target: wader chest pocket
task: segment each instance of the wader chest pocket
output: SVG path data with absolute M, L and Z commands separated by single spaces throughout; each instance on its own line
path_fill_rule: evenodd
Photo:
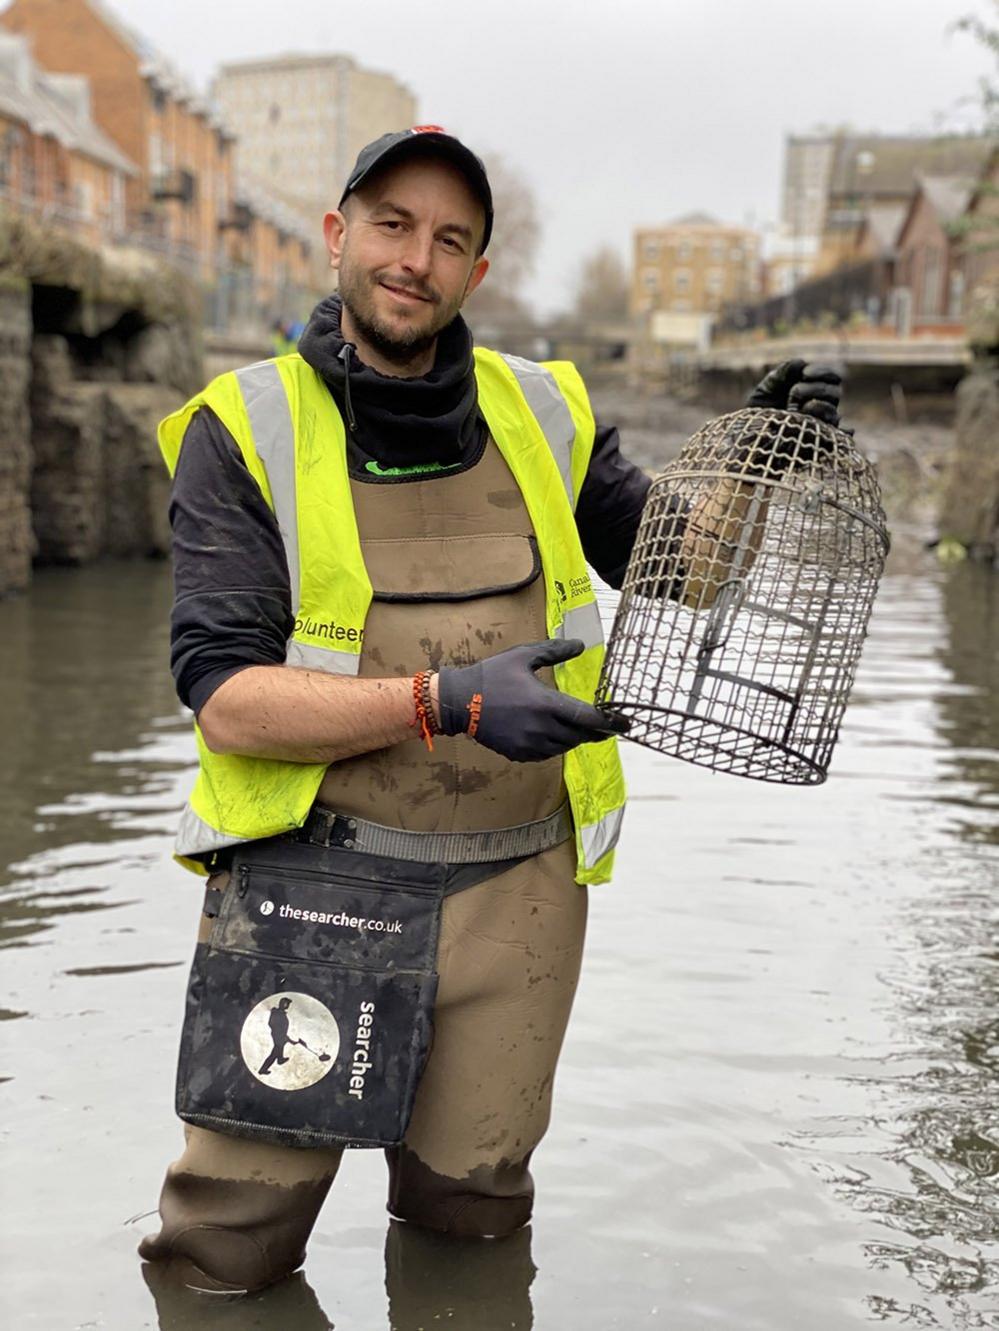
M 441 902 L 439 886 L 396 883 L 389 887 L 336 872 L 291 866 L 297 847 L 271 847 L 267 863 L 263 843 L 239 852 L 209 942 L 197 946 L 189 984 L 177 1082 L 177 1113 L 188 1122 L 240 1136 L 302 1146 L 343 1144 L 370 1147 L 397 1144 L 405 1132 L 431 1037 Z

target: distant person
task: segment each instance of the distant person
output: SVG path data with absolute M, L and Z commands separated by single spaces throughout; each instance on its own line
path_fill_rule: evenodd
M 283 319 L 276 319 L 271 326 L 271 344 L 275 357 L 286 355 L 295 350 L 297 339 L 293 342 L 290 337 L 289 326 Z
M 177 844 L 224 889 L 241 847 L 265 839 L 288 884 L 307 866 L 309 883 L 363 860 L 389 890 L 431 860 L 443 895 L 433 1040 L 405 1137 L 387 1150 L 391 1215 L 460 1239 L 507 1235 L 528 1223 L 534 1199 L 529 1162 L 548 1125 L 553 1081 L 582 957 L 588 886 L 609 880 L 626 800 L 615 738 L 623 723 L 592 705 L 603 656 L 601 626 L 587 565 L 620 588 L 651 481 L 622 454 L 616 428 L 595 423 L 583 380 L 570 363 L 539 364 L 474 347 L 460 309 L 486 276 L 494 205 L 483 162 L 437 126 L 390 133 L 365 147 L 323 227 L 340 290 L 317 306 L 294 355 L 223 376 L 163 424 L 160 441 L 174 466 L 175 599 L 171 657 L 180 698 L 197 713 L 201 770 Z M 368 1038 L 363 1023 L 347 1030 L 323 1092 L 286 1092 L 279 1105 L 285 1131 L 302 1094 L 331 1119 L 329 1148 L 310 1149 L 249 1139 L 193 1125 L 161 1193 L 161 1231 L 140 1245 L 143 1258 L 172 1263 L 190 1286 L 218 1291 L 257 1290 L 295 1270 L 341 1159 L 331 1086 Z M 753 393 L 754 405 L 800 408 L 836 422 L 839 381 L 798 361 L 778 366 Z M 351 1093 L 364 1097 L 381 1071 L 354 1074 Z M 372 966 L 371 938 L 358 931 L 355 957 Z

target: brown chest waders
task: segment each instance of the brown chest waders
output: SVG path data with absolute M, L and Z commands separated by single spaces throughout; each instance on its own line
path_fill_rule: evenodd
M 399 1143 L 405 1132 L 431 1039 L 442 897 L 456 880 L 448 865 L 509 860 L 537 853 L 570 837 L 561 759 L 516 765 L 462 737 L 436 736 L 432 752 L 414 740 L 330 765 L 315 808 L 304 833 L 248 844 L 233 853 L 230 884 L 207 942 L 198 944 L 191 974 L 177 1083 L 177 1111 L 188 1123 L 243 1137 L 295 1146 L 378 1146 Z M 544 578 L 524 500 L 497 448 L 490 440 L 480 463 L 466 472 L 408 483 L 352 484 L 363 553 L 374 590 L 359 670 L 362 676 L 405 676 L 424 666 L 466 665 L 523 642 L 547 638 Z M 337 840 L 319 832 L 349 825 L 365 827 L 382 854 L 337 854 Z

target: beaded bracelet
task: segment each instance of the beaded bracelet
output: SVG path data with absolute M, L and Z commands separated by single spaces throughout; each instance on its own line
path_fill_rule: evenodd
M 441 732 L 434 712 L 430 690 L 430 683 L 432 672 L 424 670 L 417 673 L 413 678 L 412 689 L 416 714 L 414 720 L 410 724 L 419 726 L 421 736 L 432 753 L 433 749 L 432 735 Z

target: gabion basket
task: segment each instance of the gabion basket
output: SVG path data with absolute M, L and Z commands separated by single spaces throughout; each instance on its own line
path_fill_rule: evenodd
M 653 483 L 625 578 L 597 693 L 598 703 L 630 718 L 629 740 L 714 770 L 785 784 L 814 784 L 824 781 L 856 670 L 889 542 L 877 479 L 850 435 L 801 413 L 749 408 L 707 423 Z

